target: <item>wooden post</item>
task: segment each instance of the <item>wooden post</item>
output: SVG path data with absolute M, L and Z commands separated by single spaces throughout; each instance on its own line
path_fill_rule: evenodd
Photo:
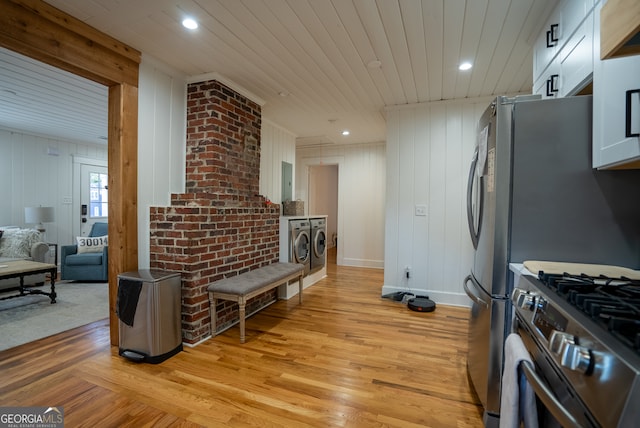
M 118 320 L 115 312 L 117 296 L 117 274 L 138 269 L 137 222 L 137 152 L 138 104 L 138 88 L 124 83 L 109 87 L 109 126 L 108 130 L 109 200 L 109 297 L 111 344 L 118 345 Z

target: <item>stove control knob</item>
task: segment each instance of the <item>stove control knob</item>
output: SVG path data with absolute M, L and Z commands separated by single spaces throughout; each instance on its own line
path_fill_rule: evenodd
M 571 370 L 587 374 L 593 373 L 594 360 L 591 352 L 588 348 L 578 345 L 576 337 L 565 332 L 554 330 L 550 336 L 549 345 L 550 351 L 559 357 L 559 361 L 562 366 Z
M 531 294 L 522 294 L 519 299 L 518 304 L 522 309 L 526 309 L 533 310 L 535 306 L 535 304 L 536 296 Z
M 533 310 L 535 306 L 536 294 L 517 288 L 513 290 L 512 299 L 516 306 L 520 308 L 525 309 Z
M 557 330 L 553 330 L 550 337 L 549 342 L 549 348 L 551 352 L 558 356 L 560 356 L 564 347 L 568 344 L 575 344 L 575 338 L 573 335 L 563 332 Z
M 561 365 L 571 370 L 577 371 L 588 375 L 593 372 L 594 360 L 591 352 L 588 348 L 574 344 L 567 343 L 564 347 L 560 359 Z

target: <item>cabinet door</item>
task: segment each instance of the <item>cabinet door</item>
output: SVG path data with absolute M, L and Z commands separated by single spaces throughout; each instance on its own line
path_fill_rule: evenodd
M 533 52 L 533 92 L 544 97 L 560 97 L 574 94 L 583 88 L 590 79 L 592 74 L 593 51 L 592 46 L 593 18 L 593 10 L 594 0 L 564 0 L 554 10 L 536 41 Z M 556 91 L 547 91 L 547 82 L 551 78 L 549 85 Z
M 593 66 L 593 13 L 590 13 L 564 47 L 558 58 L 560 65 L 559 97 L 574 95 L 582 89 L 592 80 Z
M 535 43 L 533 51 L 533 81 L 536 82 L 542 75 L 550 64 L 551 64 L 559 49 L 560 15 L 560 11 L 558 8 L 551 16 L 543 28 Z
M 558 61 L 553 61 L 551 64 L 534 84 L 534 94 L 539 94 L 543 99 L 548 98 L 557 98 L 560 94 L 560 90 L 561 74 L 560 65 Z
M 587 15 L 592 11 L 594 4 L 594 0 L 569 0 L 563 2 L 560 6 L 560 31 L 558 35 L 560 42 L 559 46 L 561 49 L 573 35 Z
M 629 114 L 627 114 L 627 91 L 640 91 L 640 56 L 635 56 L 604 60 L 599 60 L 599 56 L 595 56 L 594 60 L 593 91 L 593 168 L 604 168 L 626 166 L 640 167 L 640 138 L 636 136 L 627 136 L 627 127 L 632 135 L 640 133 L 640 92 L 630 92 Z M 596 23 L 596 31 L 594 37 L 594 52 L 598 53 L 600 49 L 599 24 L 599 7 L 595 15 Z

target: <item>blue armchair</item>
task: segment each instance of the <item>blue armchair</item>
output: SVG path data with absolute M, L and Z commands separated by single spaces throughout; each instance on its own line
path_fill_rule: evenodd
M 101 252 L 85 253 L 77 254 L 77 245 L 61 246 L 61 280 L 98 281 L 108 281 L 108 248 L 106 245 Z M 104 236 L 108 234 L 108 223 L 93 223 L 92 228 L 88 236 L 91 237 Z

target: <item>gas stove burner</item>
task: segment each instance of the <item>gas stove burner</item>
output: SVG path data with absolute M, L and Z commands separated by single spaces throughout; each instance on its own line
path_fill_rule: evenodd
M 547 274 L 540 270 L 538 277 L 541 282 L 572 305 L 587 315 L 624 344 L 640 354 L 640 280 L 634 280 L 624 277 L 612 278 L 602 275 L 598 276 L 563 274 Z

